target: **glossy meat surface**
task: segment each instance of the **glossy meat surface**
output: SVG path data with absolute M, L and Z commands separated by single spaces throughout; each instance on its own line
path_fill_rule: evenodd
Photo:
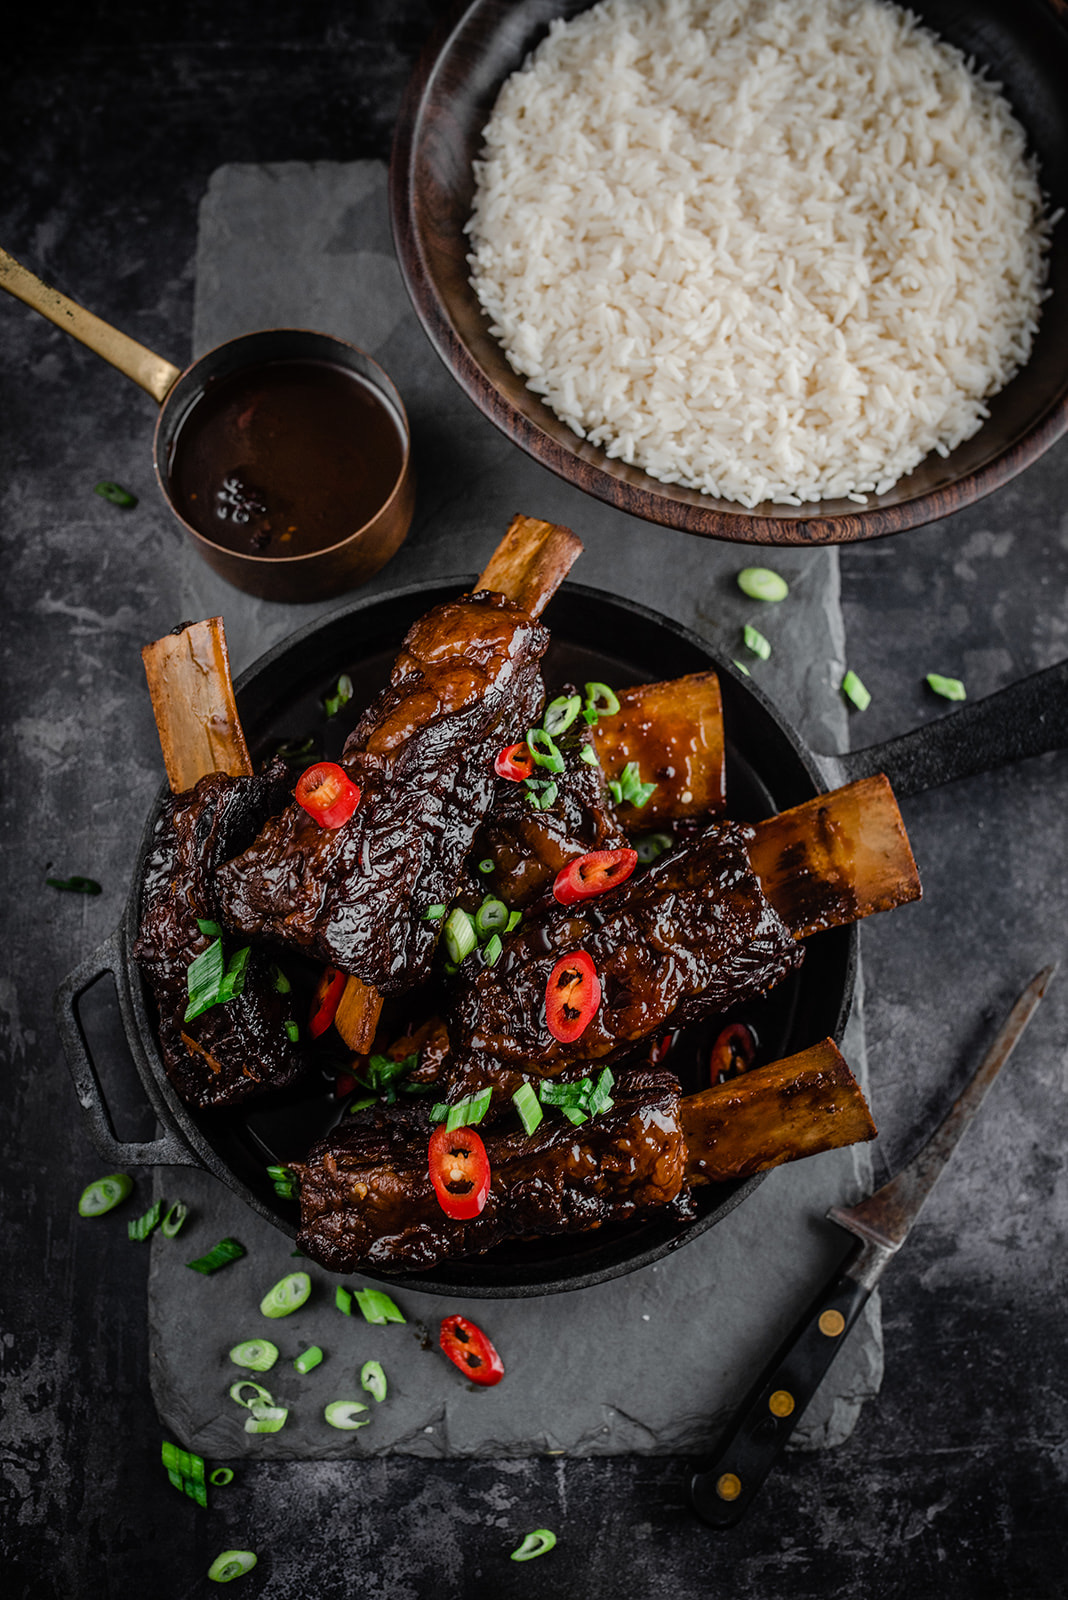
M 512 1237 L 579 1232 L 674 1202 L 685 1208 L 684 1179 L 686 1151 L 679 1127 L 678 1082 L 666 1072 L 636 1072 L 619 1082 L 612 1109 L 576 1128 L 552 1107 L 532 1135 L 513 1125 L 508 1132 L 480 1128 L 493 1173 L 487 1203 L 479 1216 L 466 1222 L 450 1219 L 440 1207 L 429 1177 L 427 1152 L 430 1130 L 426 1107 L 400 1106 L 362 1113 L 315 1145 L 305 1163 L 291 1163 L 300 1180 L 302 1226 L 296 1242 L 301 1250 L 333 1272 L 361 1269 L 424 1270 L 444 1260 L 476 1254 Z
M 450 904 L 466 857 L 493 796 L 493 761 L 501 746 L 518 738 L 532 722 L 543 698 L 539 665 L 549 640 L 545 630 L 501 596 L 482 593 L 441 604 L 414 624 L 395 663 L 389 686 L 375 699 L 347 743 L 341 763 L 363 793 L 354 817 L 337 830 L 324 830 L 294 803 L 268 822 L 251 848 L 222 868 L 217 879 L 226 920 L 246 934 L 291 944 L 391 995 L 425 978 L 442 923 L 423 919 L 430 904 Z
M 250 841 L 266 816 L 283 803 L 291 790 L 292 773 L 278 760 L 261 776 L 233 777 L 217 772 L 201 779 L 191 791 L 167 799 L 162 808 L 145 871 L 139 934 L 132 951 L 151 987 L 159 1014 L 158 1037 L 167 1074 L 184 1101 L 202 1109 L 227 1107 L 291 1084 L 307 1065 L 304 1047 L 289 1040 L 284 1024 L 291 1013 L 292 997 L 277 994 L 270 974 L 271 960 L 266 952 L 252 948 L 243 991 L 228 1003 L 214 1006 L 187 1023 L 183 1019 L 188 1000 L 187 970 L 193 958 L 208 948 L 212 940 L 198 928 L 198 920 L 221 920 L 213 873 L 221 861 Z M 229 960 L 243 944 L 226 934 L 223 951 Z

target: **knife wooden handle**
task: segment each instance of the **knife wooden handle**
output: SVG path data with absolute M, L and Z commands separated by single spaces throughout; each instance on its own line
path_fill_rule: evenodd
M 740 1522 L 820 1385 L 871 1292 L 849 1275 L 847 1266 L 840 1270 L 811 1304 L 748 1395 L 734 1423 L 721 1442 L 707 1470 L 693 1476 L 690 1496 L 699 1515 L 711 1526 L 722 1530 Z

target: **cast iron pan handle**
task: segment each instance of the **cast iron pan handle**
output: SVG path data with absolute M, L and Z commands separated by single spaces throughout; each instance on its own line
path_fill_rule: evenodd
M 883 772 L 898 796 L 918 794 L 951 781 L 1068 746 L 1068 661 L 1063 661 L 898 738 L 839 756 L 818 758 L 832 787 Z
M 80 1103 L 89 1118 L 91 1138 L 103 1159 L 121 1168 L 132 1165 L 193 1166 L 201 1164 L 175 1133 L 166 1129 L 160 1138 L 150 1142 L 125 1142 L 118 1139 L 79 1011 L 79 999 L 92 985 L 109 972 L 114 979 L 124 1030 L 136 1059 L 137 1050 L 132 1028 L 129 998 L 124 989 L 123 935 L 120 928 L 68 975 L 56 991 L 54 1010 L 55 1020 Z

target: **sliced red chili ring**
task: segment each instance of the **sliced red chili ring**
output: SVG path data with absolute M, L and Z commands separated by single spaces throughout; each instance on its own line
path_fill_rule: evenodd
M 442 1123 L 431 1134 L 428 1152 L 429 1174 L 439 1202 L 446 1215 L 457 1220 L 468 1220 L 480 1214 L 486 1203 L 491 1181 L 490 1163 L 484 1144 L 475 1130 L 469 1126 L 462 1126 L 448 1132 Z
M 534 758 L 524 741 L 504 747 L 498 754 L 494 763 L 494 769 L 498 776 L 514 781 L 522 781 L 531 775 L 534 768 Z
M 497 1385 L 504 1375 L 504 1365 L 496 1349 L 485 1333 L 475 1324 L 460 1315 L 454 1315 L 441 1320 L 439 1341 L 442 1351 L 464 1375 L 473 1382 L 485 1386 Z
M 562 957 L 553 968 L 546 985 L 546 1021 L 550 1033 L 562 1043 L 572 1043 L 580 1037 L 598 1009 L 601 999 L 601 984 L 592 959 L 583 949 Z
M 361 790 L 337 763 L 321 762 L 307 769 L 298 780 L 295 790 L 295 797 L 299 805 L 321 826 L 327 829 L 336 829 L 349 820 L 360 802 Z
M 654 1066 L 663 1061 L 674 1047 L 678 1038 L 677 1030 L 664 1034 L 651 1045 L 649 1055 L 649 1065 Z
M 312 1038 L 319 1038 L 333 1024 L 347 981 L 346 975 L 333 967 L 327 967 L 320 977 L 313 998 L 308 1027 Z
M 622 848 L 616 850 L 591 852 L 571 860 L 557 874 L 553 887 L 553 895 L 559 904 L 568 905 L 596 896 L 626 880 L 633 872 L 638 860 L 637 850 Z
M 735 1022 L 724 1027 L 713 1043 L 710 1054 L 710 1081 L 712 1085 L 722 1083 L 746 1071 L 751 1065 L 756 1052 L 757 1042 L 753 1032 L 745 1023 Z

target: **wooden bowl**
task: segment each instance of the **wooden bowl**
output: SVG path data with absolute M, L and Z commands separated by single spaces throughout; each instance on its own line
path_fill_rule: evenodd
M 932 453 L 885 495 L 871 495 L 865 508 L 847 500 L 825 500 L 811 510 L 766 503 L 752 510 L 679 486 L 662 484 L 580 439 L 535 396 L 508 364 L 468 281 L 466 224 L 474 194 L 472 163 L 481 146 L 481 134 L 502 82 L 543 38 L 552 19 L 585 10 L 591 0 L 474 0 L 456 24 L 431 41 L 408 86 L 395 138 L 390 181 L 394 237 L 403 274 L 417 314 L 437 352 L 467 395 L 507 436 L 542 464 L 595 497 L 646 520 L 708 537 L 769 545 L 849 542 L 888 534 L 944 517 L 1010 481 L 1068 430 L 1068 249 L 1063 222 L 1053 236 L 1048 299 L 1029 363 L 989 405 L 990 416 L 977 433 L 945 458 Z M 910 8 L 938 33 L 986 66 L 1004 88 L 1040 160 L 1042 181 L 1053 209 L 1068 202 L 1068 32 L 1063 0 L 973 0 L 966 8 L 953 0 L 910 0 Z

